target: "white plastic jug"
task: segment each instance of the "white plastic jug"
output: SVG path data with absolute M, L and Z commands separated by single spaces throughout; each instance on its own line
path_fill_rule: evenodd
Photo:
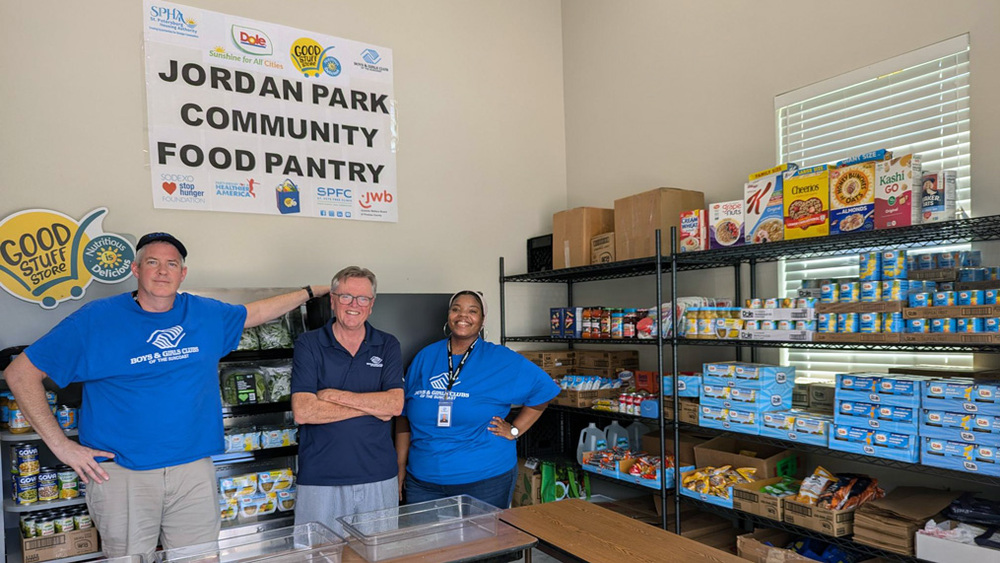
M 626 448 L 630 448 L 629 436 L 625 428 L 618 423 L 618 421 L 612 421 L 604 430 L 608 446 L 611 447 Z
M 641 444 L 642 436 L 649 433 L 651 429 L 640 421 L 635 421 L 626 428 L 630 449 L 637 451 L 642 449 Z
M 605 433 L 596 426 L 596 423 L 591 422 L 588 427 L 582 430 L 579 439 L 577 451 L 577 462 L 583 464 L 583 453 L 587 451 L 595 451 L 607 448 L 607 439 Z

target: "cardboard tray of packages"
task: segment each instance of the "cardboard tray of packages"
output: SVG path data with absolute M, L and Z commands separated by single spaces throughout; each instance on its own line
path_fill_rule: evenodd
M 340 563 L 345 541 L 323 525 L 315 522 L 305 524 L 234 536 L 216 541 L 157 552 L 155 563 L 204 563 L 224 561 L 238 561 L 245 563 L 260 561 L 279 563 L 290 563 L 303 561 Z
M 1000 344 L 1000 333 L 903 333 L 901 341 L 905 343 L 922 344 L 982 344 L 987 345 Z
M 98 536 L 96 528 L 78 530 L 42 537 L 38 537 L 27 539 L 22 538 L 21 544 L 24 563 L 34 563 L 89 554 L 100 555 L 98 541 Z
M 813 340 L 816 333 L 812 331 L 790 330 L 740 330 L 740 340 L 777 341 L 800 342 L 808 342 Z
M 558 396 L 551 401 L 552 404 L 578 408 L 589 408 L 593 405 L 593 401 L 597 399 L 605 399 L 616 398 L 621 391 L 617 389 L 609 389 L 589 390 L 583 391 L 568 389 L 563 389 Z
M 782 521 L 784 511 L 783 506 L 786 497 L 781 497 L 762 492 L 762 487 L 782 482 L 783 476 L 755 481 L 750 483 L 741 483 L 733 486 L 733 505 L 734 509 L 778 521 Z
M 347 534 L 348 545 L 368 561 L 375 562 L 438 549 L 448 546 L 496 536 L 499 509 L 467 495 L 461 495 L 388 509 L 346 516 L 338 518 Z
M 905 305 L 903 301 L 880 301 L 878 302 L 835 303 L 817 303 L 816 308 L 817 314 L 822 313 L 884 313 L 901 312 L 905 309 Z
M 957 281 L 959 274 L 959 269 L 955 268 L 946 268 L 944 269 L 935 269 L 913 270 L 909 270 L 908 274 L 908 278 L 912 280 L 941 281 L 942 282 Z
M 1000 305 L 987 305 L 963 305 L 945 306 L 911 307 L 904 309 L 903 316 L 906 319 L 933 318 L 962 318 L 977 317 L 981 318 L 990 317 L 1000 317 Z
M 844 510 L 833 510 L 803 503 L 790 499 L 785 499 L 783 518 L 785 522 L 836 537 L 846 536 L 853 533 L 855 508 Z
M 738 556 L 754 563 L 813 563 L 814 559 L 809 559 L 790 550 L 774 546 L 788 545 L 794 537 L 789 533 L 778 530 L 763 528 L 759 528 L 752 533 L 738 536 L 737 541 Z
M 744 320 L 801 320 L 805 321 L 814 320 L 816 317 L 817 310 L 812 308 L 774 308 L 770 309 L 758 308 L 742 308 L 740 314 L 740 318 Z
M 883 343 L 898 343 L 902 341 L 903 333 L 820 333 L 818 332 L 813 334 L 813 341 L 818 342 L 841 343 L 868 343 L 872 344 Z

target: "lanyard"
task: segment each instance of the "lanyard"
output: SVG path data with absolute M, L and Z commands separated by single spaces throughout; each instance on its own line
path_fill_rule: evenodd
M 478 337 L 477 340 L 473 342 L 464 354 L 459 363 L 457 369 L 453 368 L 453 364 L 451 340 L 449 339 L 447 344 L 448 370 L 448 383 L 446 391 L 446 394 L 449 393 L 455 382 L 456 382 L 463 367 L 478 341 Z

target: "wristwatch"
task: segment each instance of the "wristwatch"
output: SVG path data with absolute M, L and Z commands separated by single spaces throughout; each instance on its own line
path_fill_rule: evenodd
M 518 437 L 519 433 L 519 429 L 515 426 L 511 425 L 510 432 L 512 436 L 516 439 Z

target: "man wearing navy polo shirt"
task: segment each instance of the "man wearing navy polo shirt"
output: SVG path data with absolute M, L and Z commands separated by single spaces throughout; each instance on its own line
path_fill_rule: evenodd
M 177 291 L 187 274 L 185 246 L 169 233 L 149 233 L 138 240 L 132 271 L 139 285 L 136 291 L 93 301 L 73 313 L 16 358 L 5 372 L 5 378 L 30 423 L 56 457 L 76 471 L 87 486 L 87 503 L 108 557 L 140 554 L 151 560 L 159 540 L 166 549 L 217 540 L 220 526 L 216 479 L 211 456 L 225 451 L 217 361 L 237 347 L 243 329 L 274 319 L 299 306 L 314 294 L 326 295 L 328 287 L 308 286 L 296 291 L 243 305 L 234 305 Z M 70 440 L 60 428 L 46 402 L 43 380 L 48 377 L 61 387 L 73 382 L 83 383 L 79 443 Z
M 299 464 L 295 523 L 319 522 L 342 534 L 342 528 L 336 519 L 343 516 L 398 506 L 397 458 L 391 435 L 391 418 L 400 414 L 403 406 L 403 375 L 400 345 L 395 337 L 372 327 L 367 321 L 372 311 L 377 283 L 375 275 L 367 269 L 351 266 L 337 272 L 331 283 L 330 297 L 334 320 L 325 326 L 301 335 L 295 343 L 292 379 L 292 406 L 295 420 L 299 425 Z

